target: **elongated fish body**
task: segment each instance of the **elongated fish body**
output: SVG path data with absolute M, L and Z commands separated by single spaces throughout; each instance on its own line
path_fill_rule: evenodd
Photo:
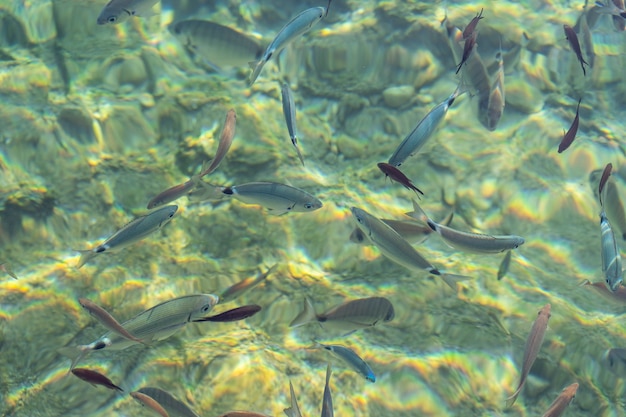
M 260 205 L 278 215 L 290 212 L 308 212 L 316 210 L 322 207 L 322 202 L 312 195 L 300 189 L 283 184 L 268 182 L 254 182 L 230 187 L 225 187 L 221 192 L 226 195 L 231 195 L 244 203 Z
M 162 417 L 169 417 L 169 413 L 163 408 L 161 404 L 150 396 L 141 392 L 136 391 L 130 393 L 130 396 L 135 399 L 143 405 L 153 410 Z
M 325 387 L 324 389 L 322 407 L 321 417 L 334 417 L 334 414 L 332 398 L 330 387 L 331 368 L 330 363 L 327 366 Z
M 308 31 L 325 16 L 327 9 L 323 7 L 314 7 L 306 10 L 297 15 L 282 28 L 271 43 L 267 47 L 260 60 L 249 63 L 253 71 L 250 78 L 250 85 L 253 84 L 259 75 L 263 67 L 274 55 L 278 55 L 287 45 Z
M 259 312 L 262 309 L 261 306 L 252 304 L 254 305 L 249 305 L 237 307 L 219 314 L 194 320 L 194 322 L 202 322 L 206 321 L 217 322 L 230 322 L 243 320 L 252 316 Z
M 578 103 L 575 117 L 568 131 L 564 135 L 559 145 L 558 149 L 558 153 L 564 152 L 573 142 L 576 136 L 579 124 L 579 110 L 581 99 L 579 99 Z
M 166 391 L 153 387 L 144 387 L 136 391 L 147 395 L 152 398 L 160 404 L 166 412 L 172 416 L 181 417 L 200 417 L 184 403 L 176 398 Z
M 579 285 L 591 288 L 598 294 L 608 301 L 620 305 L 626 305 L 626 287 L 622 286 L 618 286 L 615 291 L 611 291 L 608 287 L 605 282 L 601 281 L 597 282 L 591 282 L 588 280 L 586 280 Z
M 409 243 L 414 245 L 423 243 L 433 231 L 430 227 L 419 224 L 414 221 L 407 221 L 388 219 L 379 219 L 389 226 L 403 238 L 409 242 Z M 350 235 L 350 240 L 355 243 L 360 244 L 371 243 L 365 235 L 357 226 Z
M 507 400 L 507 407 L 511 407 L 520 393 L 525 384 L 529 373 L 536 359 L 541 348 L 551 313 L 551 304 L 546 304 L 539 312 L 537 317 L 534 322 L 529 335 L 527 339 L 522 364 L 520 380 L 518 387 L 514 393 Z
M 120 250 L 138 241 L 143 239 L 161 228 L 171 220 L 179 207 L 175 205 L 170 205 L 155 210 L 143 216 L 134 219 L 125 226 L 110 237 L 103 243 L 91 250 L 81 251 L 81 256 L 78 263 L 77 268 L 82 267 L 87 261 L 100 254 L 112 252 Z
M 282 107 L 291 141 L 303 166 L 304 166 L 304 162 L 303 157 L 297 143 L 296 122 L 295 104 L 292 91 L 287 83 L 282 83 L 281 88 Z
M 611 177 L 607 181 L 605 187 L 606 191 L 603 199 L 605 208 L 605 212 L 610 224 L 616 226 L 624 240 L 626 240 L 626 213 L 621 198 L 620 198 L 616 182 Z
M 500 263 L 499 268 L 497 274 L 497 279 L 500 280 L 507 274 L 509 269 L 511 258 L 512 251 L 508 250 Z
M 218 167 L 230 148 L 236 131 L 236 113 L 234 109 L 230 109 L 227 113 L 217 150 L 215 156 L 207 168 L 203 169 L 198 178 L 199 179 L 212 173 Z
M 223 303 L 234 300 L 246 292 L 255 287 L 265 280 L 276 268 L 278 264 L 275 264 L 263 273 L 259 272 L 256 277 L 250 277 L 243 280 L 231 286 L 224 290 L 220 296 L 220 302 Z
M 181 184 L 176 185 L 169 188 L 163 191 L 149 201 L 147 205 L 147 209 L 152 209 L 159 206 L 169 203 L 178 199 L 190 193 L 197 184 L 197 180 L 198 179 L 194 178 Z
M 505 104 L 504 72 L 503 55 L 501 49 L 497 55 L 497 59 L 499 66 L 495 79 L 492 85 L 487 108 L 487 124 L 488 130 L 493 131 L 495 130 L 504 110 Z
M 75 368 L 71 370 L 75 376 L 93 385 L 100 385 L 113 390 L 117 390 L 123 393 L 123 389 L 116 385 L 107 377 L 99 372 L 84 368 Z
M 131 17 L 149 14 L 151 9 L 160 0 L 110 0 L 101 12 L 97 19 L 97 23 L 100 25 L 121 23 Z
M 272 417 L 265 414 L 258 413 L 250 411 L 229 411 L 229 412 L 222 414 L 217 417 Z
M 580 63 L 584 76 L 586 76 L 586 71 L 584 65 L 589 65 L 584 59 L 578 39 L 577 35 L 573 28 L 566 24 L 563 25 L 564 31 L 566 38 L 569 42 L 571 47 Z
M 109 313 L 103 308 L 85 298 L 79 298 L 79 302 L 83 308 L 84 308 L 93 316 L 97 318 L 100 323 L 110 330 L 129 340 L 142 343 L 142 341 L 131 334 Z
M 228 67 L 242 67 L 252 60 L 258 59 L 263 51 L 259 44 L 254 40 L 234 29 L 209 21 L 192 19 L 176 22 L 168 28 L 172 34 L 190 51 L 204 59 L 210 66 L 219 70 Z
M 618 247 L 616 241 L 613 231 L 604 211 L 603 209 L 600 215 L 601 241 L 601 248 L 602 270 L 605 275 L 605 280 L 608 288 L 612 291 L 616 291 L 622 282 L 622 265 L 620 252 Z
M 291 381 L 289 382 L 290 388 L 290 407 L 284 409 L 284 413 L 289 417 L 302 417 L 302 415 L 298 405 L 295 393 Z
M 563 389 L 563 390 L 550 406 L 548 410 L 544 413 L 542 417 L 557 417 L 562 416 L 565 410 L 569 405 L 574 398 L 576 394 L 579 384 L 575 382 Z
M 332 353 L 332 354 L 340 359 L 357 372 L 371 382 L 375 382 L 376 378 L 374 373 L 368 364 L 351 349 L 341 345 L 327 345 L 318 343 L 322 348 Z
M 413 130 L 400 144 L 389 159 L 388 163 L 396 167 L 400 166 L 407 158 L 417 153 L 432 135 L 435 130 L 443 120 L 448 110 L 458 96 L 462 93 L 459 85 L 454 92 L 443 102 L 433 108 L 416 126 Z

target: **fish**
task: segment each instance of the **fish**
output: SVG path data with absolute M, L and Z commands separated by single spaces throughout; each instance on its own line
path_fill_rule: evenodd
M 258 305 L 248 305 L 239 307 L 223 312 L 219 314 L 194 320 L 192 321 L 197 322 L 202 322 L 206 321 L 217 322 L 230 322 L 243 320 L 252 316 L 259 312 L 262 308 Z
M 499 267 L 497 274 L 497 279 L 500 280 L 507 274 L 509 269 L 511 258 L 512 251 L 510 250 L 508 251 L 507 251 L 500 264 Z
M 141 403 L 154 411 L 163 417 L 169 417 L 168 413 L 161 405 L 161 404 L 150 396 L 138 391 L 129 393 L 132 397 Z
M 332 397 L 330 389 L 331 366 L 328 362 L 326 373 L 326 380 L 324 389 L 322 406 L 321 417 L 334 417 Z
M 274 55 L 278 55 L 287 45 L 302 35 L 307 32 L 327 15 L 331 1 L 329 0 L 327 7 L 316 7 L 305 10 L 290 20 L 278 33 L 273 40 L 268 46 L 259 60 L 255 61 L 249 62 L 252 71 L 249 82 L 250 87 L 254 84 L 264 66 Z
M 623 203 L 620 197 L 616 182 L 611 176 L 606 183 L 606 190 L 604 193 L 604 203 L 605 211 L 611 225 L 615 225 L 620 232 L 623 240 L 626 240 L 626 215 Z
M 165 409 L 167 413 L 177 417 L 200 417 L 184 403 L 176 398 L 166 391 L 153 387 L 144 387 L 136 391 L 150 397 L 156 401 Z
M 174 205 L 170 205 L 155 210 L 143 216 L 136 218 L 127 224 L 98 246 L 91 250 L 78 250 L 81 254 L 76 268 L 80 268 L 91 259 L 103 253 L 108 253 L 118 251 L 146 237 L 150 234 L 160 229 L 170 221 L 176 213 L 178 206 Z
M 278 264 L 275 264 L 263 273 L 259 272 L 256 277 L 250 277 L 243 280 L 229 287 L 221 293 L 219 297 L 221 303 L 223 303 L 234 300 L 261 283 L 275 270 Z
M 576 55 L 581 65 L 584 76 L 586 76 L 586 71 L 584 65 L 590 65 L 583 59 L 582 53 L 578 39 L 576 34 L 572 27 L 564 23 L 563 27 L 566 38 L 569 42 L 572 49 Z
M 302 417 L 301 411 L 300 411 L 295 394 L 291 381 L 289 382 L 290 388 L 290 395 L 291 403 L 290 407 L 284 409 L 284 413 L 289 417 Z
M 389 300 L 383 297 L 373 297 L 350 300 L 334 307 L 322 314 L 317 314 L 312 304 L 311 300 L 305 297 L 303 311 L 299 313 L 289 325 L 291 327 L 297 327 L 313 321 L 317 321 L 322 325 L 331 329 L 352 332 L 359 329 L 375 326 L 376 324 L 390 322 L 395 316 L 394 307 Z
M 601 296 L 608 301 L 621 305 L 626 304 L 626 287 L 622 286 L 618 286 L 616 290 L 612 291 L 609 289 L 604 281 L 600 282 L 593 282 L 593 283 L 588 280 L 584 280 L 579 286 L 585 286 L 594 290 Z
M 15 274 L 10 264 L 5 262 L 6 263 L 0 263 L 0 270 L 5 272 L 8 275 L 14 279 L 18 279 L 17 275 Z
M 295 104 L 292 91 L 288 84 L 288 83 L 281 83 L 281 90 L 282 106 L 288 130 L 292 144 L 296 150 L 299 159 L 304 167 L 304 160 L 298 145 L 297 140 L 296 125 Z
M 129 340 L 140 343 L 144 343 L 142 341 L 131 334 L 109 313 L 103 308 L 89 300 L 84 298 L 79 298 L 78 300 L 80 305 L 99 321 L 103 325 L 108 329 Z
M 173 186 L 160 193 L 149 201 L 147 205 L 147 209 L 152 209 L 159 206 L 169 203 L 178 199 L 179 198 L 189 194 L 193 189 L 196 186 L 197 182 L 195 178 L 193 178 L 183 183 Z
M 621 15 L 625 13 L 624 9 L 620 7 L 611 0 L 606 0 L 609 2 L 605 3 L 599 1 L 595 1 L 594 6 L 595 12 L 602 14 L 609 14 L 609 15 L 621 17 Z
M 573 142 L 575 138 L 578 129 L 579 123 L 579 109 L 581 101 L 581 97 L 578 102 L 576 113 L 575 117 L 568 131 L 564 135 L 559 145 L 558 149 L 558 153 L 561 153 L 567 149 Z
M 456 282 L 468 279 L 468 277 L 450 274 L 443 274 L 422 256 L 404 239 L 393 229 L 382 221 L 361 209 L 352 206 L 351 211 L 357 223 L 357 226 L 379 250 L 384 256 L 396 263 L 412 270 L 424 270 L 443 279 L 446 284 L 455 290 Z
M 612 164 L 608 163 L 605 167 L 599 185 L 599 198 L 601 206 L 600 220 L 601 238 L 601 254 L 602 270 L 605 276 L 605 281 L 608 289 L 615 292 L 622 283 L 622 264 L 620 252 L 610 223 L 606 215 L 603 198 L 605 186 L 611 174 Z
M 136 16 L 149 16 L 155 14 L 151 12 L 152 7 L 160 0 L 110 0 L 102 10 L 97 19 L 97 24 L 101 25 L 121 23 L 131 17 Z
M 465 40 L 473 36 L 477 26 L 480 20 L 484 18 L 482 15 L 483 11 L 482 7 L 480 13 L 475 16 L 466 27 L 463 31 L 462 36 L 463 39 Z
M 208 167 L 202 170 L 198 178 L 201 178 L 212 173 L 219 165 L 231 146 L 235 134 L 236 126 L 236 113 L 234 109 L 230 109 L 227 113 L 226 117 L 215 156 Z
M 190 322 L 205 317 L 219 301 L 218 296 L 211 294 L 193 294 L 168 300 L 146 310 L 121 324 L 127 331 L 146 344 L 166 339 Z M 114 332 L 110 331 L 89 344 L 62 348 L 58 351 L 71 358 L 72 363 L 69 369 L 73 369 L 80 360 L 93 351 L 105 349 L 113 351 L 121 350 L 138 343 L 134 341 L 126 339 Z
M 244 184 L 222 188 L 222 194 L 234 197 L 245 203 L 260 205 L 270 211 L 274 214 L 279 215 L 291 212 L 308 212 L 316 210 L 323 206 L 322 202 L 311 194 L 297 188 L 284 184 L 269 182 L 253 182 Z
M 113 390 L 117 390 L 122 393 L 124 390 L 118 386 L 113 383 L 109 378 L 102 374 L 96 371 L 85 368 L 75 368 L 71 370 L 74 375 L 82 380 L 87 382 L 95 386 L 100 385 Z
M 272 417 L 265 414 L 258 413 L 250 411 L 229 411 L 229 412 L 222 414 L 217 417 Z
M 229 27 L 210 21 L 192 19 L 175 22 L 167 28 L 174 35 L 189 52 L 202 58 L 211 67 L 221 73 L 224 68 L 245 66 L 252 60 L 260 59 L 263 49 L 255 40 L 240 32 Z
M 424 117 L 401 143 L 396 149 L 387 162 L 397 168 L 409 157 L 417 153 L 427 141 L 444 118 L 448 110 L 458 96 L 464 93 L 467 90 L 461 88 L 461 84 L 459 84 L 453 93 L 444 101 L 436 106 Z
M 508 408 L 512 406 L 523 388 L 526 382 L 529 373 L 538 355 L 547 329 L 548 321 L 551 315 L 551 304 L 546 304 L 539 312 L 537 317 L 534 322 L 529 335 L 527 339 L 523 358 L 519 385 L 515 391 L 507 400 L 506 408 Z
M 410 179 L 403 173 L 399 169 L 392 165 L 387 163 L 382 162 L 377 164 L 379 168 L 385 175 L 385 177 L 389 177 L 390 179 L 399 183 L 409 190 L 415 191 L 419 198 L 419 194 L 424 195 L 424 193 L 416 187 Z
M 490 235 L 465 232 L 459 231 L 447 226 L 438 224 L 428 217 L 423 211 L 416 201 L 412 199 L 414 212 L 411 214 L 417 218 L 425 222 L 433 231 L 437 232 L 448 245 L 454 248 L 465 252 L 486 254 L 499 253 L 512 250 L 517 248 L 525 243 L 524 238 L 514 235 Z
M 493 131 L 495 130 L 504 110 L 505 104 L 504 70 L 503 55 L 501 45 L 500 46 L 500 50 L 496 56 L 496 59 L 498 63 L 498 70 L 496 74 L 495 79 L 491 87 L 487 108 L 487 126 L 488 130 Z
M 603 205 L 602 197 L 603 193 L 603 190 L 612 172 L 612 163 L 608 163 L 603 170 L 603 171 L 600 178 L 598 188 L 598 194 L 599 200 L 601 205 Z
M 324 349 L 330 352 L 344 362 L 367 380 L 374 383 L 376 381 L 376 377 L 373 371 L 368 364 L 351 349 L 341 345 L 327 345 L 317 342 L 315 342 Z
M 610 348 L 606 353 L 604 358 L 608 364 L 609 370 L 617 376 L 621 378 L 626 377 L 626 349 L 622 348 Z
M 576 381 L 570 385 L 563 389 L 563 390 L 550 406 L 546 412 L 544 413 L 542 417 L 557 417 L 561 416 L 574 398 L 576 394 L 579 385 Z
M 470 37 L 465 40 L 461 61 L 458 65 L 455 74 L 458 74 L 462 67 L 467 61 L 472 53 L 475 49 L 477 45 L 476 39 L 478 34 L 474 33 Z

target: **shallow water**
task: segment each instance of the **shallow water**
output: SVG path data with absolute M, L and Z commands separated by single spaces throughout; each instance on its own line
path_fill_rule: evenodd
M 621 133 L 624 129 L 624 36 L 607 16 L 600 16 L 590 32 L 595 57 L 585 77 L 563 33 L 562 24 L 577 25 L 583 5 L 539 1 L 449 3 L 333 0 L 328 16 L 268 63 L 252 87 L 248 86 L 249 67 L 229 68 L 217 74 L 200 55 L 191 56 L 167 28 L 171 22 L 192 18 L 219 22 L 256 39 L 263 49 L 289 19 L 308 7 L 327 6 L 321 2 L 164 2 L 154 14 L 103 27 L 95 23 L 105 1 L 0 1 L 0 263 L 7 262 L 19 279 L 0 275 L 0 411 L 2 416 L 156 416 L 126 394 L 148 385 L 166 390 L 203 416 L 217 416 L 230 410 L 250 410 L 278 417 L 289 404 L 289 380 L 293 383 L 303 415 L 316 415 L 320 411 L 327 361 L 334 367 L 330 383 L 337 416 L 540 416 L 565 386 L 578 381 L 578 393 L 564 416 L 619 416 L 625 413 L 626 373 L 605 360 L 606 349 L 626 347 L 623 302 L 608 301 L 582 281 L 602 281 L 597 190 L 600 170 L 610 161 L 620 194 L 626 193 L 625 155 Z M 417 249 L 440 270 L 473 278 L 459 283 L 456 292 L 427 272 L 410 271 L 384 258 L 374 246 L 354 245 L 348 238 L 355 225 L 349 207 L 357 206 L 380 218 L 400 218 L 411 209 L 412 192 L 386 180 L 375 164 L 386 160 L 420 119 L 452 93 L 459 82 L 445 24 L 462 28 L 484 7 L 473 60 L 480 54 L 490 81 L 498 68 L 495 58 L 501 44 L 504 59 L 506 106 L 495 132 L 485 129 L 480 95 L 463 69 L 470 92 L 457 98 L 439 129 L 419 153 L 400 167 L 425 194 L 420 204 L 434 220 L 454 212 L 453 227 L 468 232 L 523 235 L 525 244 L 513 252 L 508 274 L 500 281 L 495 277 L 504 254 L 486 255 L 459 253 L 433 235 Z M 259 304 L 264 310 L 243 322 L 190 324 L 166 340 L 117 352 L 93 352 L 79 364 L 102 372 L 125 390 L 124 395 L 92 386 L 66 373 L 71 361 L 56 351 L 61 347 L 88 344 L 107 332 L 76 300 L 89 297 L 122 322 L 163 301 L 192 293 L 215 293 L 274 264 L 278 267 L 265 282 L 233 301 L 215 306 L 215 314 L 240 305 Z M 181 198 L 176 216 L 163 229 L 119 252 L 99 256 L 77 270 L 78 250 L 93 248 L 135 217 L 145 214 L 147 202 L 159 192 L 188 180 L 214 155 L 225 116 L 230 107 L 238 112 L 235 141 L 219 169 L 204 180 L 224 186 L 259 181 L 285 182 L 317 196 L 325 205 L 317 211 L 276 216 L 258 206 L 227 199 L 200 203 Z M 346 300 L 383 295 L 395 305 L 394 321 L 343 336 L 315 323 L 289 328 L 307 296 L 319 314 Z M 505 400 L 517 387 L 526 338 L 539 309 L 550 302 L 553 311 L 541 351 L 524 390 L 513 407 L 505 410 Z M 314 344 L 315 340 L 350 346 L 373 368 L 378 380 L 372 384 Z M 294 91 L 303 168 L 291 144 L 282 112 L 279 81 L 286 78 Z M 560 155 L 557 146 L 572 122 L 581 96 L 580 125 L 574 145 Z M 592 62 L 586 43 L 582 54 Z

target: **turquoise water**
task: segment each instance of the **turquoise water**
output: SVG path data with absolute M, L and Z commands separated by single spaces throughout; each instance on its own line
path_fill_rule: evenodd
M 267 64 L 252 87 L 247 84 L 250 69 L 245 64 L 215 71 L 205 56 L 190 54 L 167 26 L 192 17 L 232 27 L 266 47 L 283 25 L 306 8 L 327 6 L 322 2 L 163 2 L 151 12 L 111 26 L 95 24 L 105 2 L 63 0 L 1 1 L 0 8 L 0 257 L 19 279 L 3 273 L 0 280 L 0 408 L 2 416 L 157 416 L 127 395 L 147 385 L 167 390 L 202 416 L 217 416 L 230 410 L 248 410 L 278 417 L 289 404 L 289 380 L 293 384 L 303 416 L 320 413 L 327 361 L 332 364 L 331 391 L 337 416 L 541 416 L 564 387 L 576 381 L 580 387 L 565 416 L 624 416 L 624 369 L 608 364 L 606 350 L 624 347 L 623 301 L 608 300 L 583 281 L 602 282 L 598 192 L 599 172 L 610 162 L 619 194 L 626 193 L 622 137 L 624 113 L 624 35 L 606 14 L 588 21 L 590 43 L 583 42 L 582 5 L 539 1 L 467 3 L 333 1 L 326 17 Z M 400 167 L 425 194 L 419 204 L 436 221 L 453 212 L 452 226 L 458 230 L 525 237 L 525 244 L 514 250 L 508 272 L 501 281 L 495 277 L 504 254 L 467 254 L 451 248 L 435 235 L 417 247 L 420 253 L 441 271 L 472 277 L 453 290 L 429 273 L 407 269 L 388 260 L 374 246 L 356 245 L 348 239 L 356 224 L 348 208 L 355 205 L 382 219 L 402 219 L 415 193 L 385 179 L 375 164 L 386 160 L 419 120 L 455 90 L 458 46 L 447 34 L 456 26 L 462 30 L 483 7 L 474 54 L 483 61 L 489 85 L 498 70 L 496 55 L 502 47 L 506 101 L 503 115 L 494 131 L 485 128 L 478 70 L 461 70 L 471 93 L 458 96 L 442 124 L 422 150 Z M 161 302 L 190 293 L 221 293 L 225 288 L 275 264 L 277 269 L 265 282 L 231 302 L 214 306 L 215 314 L 245 304 L 259 304 L 263 310 L 242 322 L 190 324 L 166 340 L 116 351 L 94 352 L 78 364 L 105 374 L 126 391 L 122 394 L 90 385 L 67 373 L 71 362 L 58 348 L 89 344 L 108 331 L 77 303 L 81 296 L 98 303 L 122 322 Z M 276 216 L 261 207 L 232 199 L 207 202 L 176 201 L 180 209 L 170 223 L 145 239 L 117 253 L 99 255 L 78 270 L 79 250 L 94 248 L 134 218 L 147 214 L 146 203 L 161 191 L 190 179 L 215 153 L 226 112 L 233 107 L 238 115 L 233 147 L 207 182 L 223 186 L 270 180 L 297 187 L 318 197 L 324 205 L 320 210 Z M 346 336 L 314 323 L 290 329 L 306 295 L 320 314 L 349 299 L 377 296 L 388 298 L 395 308 L 394 320 Z M 524 390 L 513 407 L 505 409 L 506 400 L 517 388 L 527 335 L 538 312 L 547 302 L 553 307 L 545 339 Z M 368 362 L 378 378 L 373 384 L 314 344 L 314 340 L 349 346 Z M 278 81 L 287 79 L 294 91 L 299 142 L 306 164 L 301 166 L 285 126 Z M 583 73 L 563 33 L 563 23 L 576 28 L 589 68 Z M 557 146 L 571 124 L 581 97 L 579 130 L 572 147 L 558 155 Z

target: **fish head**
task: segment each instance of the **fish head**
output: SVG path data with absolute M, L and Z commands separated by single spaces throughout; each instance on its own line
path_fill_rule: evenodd
M 203 294 L 203 296 L 199 298 L 197 302 L 190 313 L 190 321 L 194 321 L 195 319 L 199 319 L 205 317 L 219 301 L 219 296 L 212 294 Z
M 621 275 L 615 279 L 612 277 L 607 277 L 606 280 L 606 284 L 609 289 L 613 292 L 616 292 L 619 287 L 622 283 L 623 279 Z
M 351 207 L 352 214 L 356 221 L 358 229 L 360 229 L 365 235 L 370 236 L 371 234 L 371 228 L 369 219 L 367 213 L 363 210 L 356 207 Z
M 362 230 L 357 227 L 351 233 L 349 238 L 351 242 L 358 244 L 362 244 L 366 241 L 366 237 L 363 232 Z
M 517 236 L 519 237 L 514 238 L 514 244 L 513 248 L 515 249 L 524 244 L 525 243 L 525 239 L 521 237 Z
M 160 222 L 159 227 L 160 228 L 162 227 L 170 221 L 174 216 L 178 209 L 178 205 L 171 205 L 164 208 L 166 210 L 164 219 Z
M 303 207 L 305 211 L 313 211 L 319 209 L 323 206 L 323 204 L 320 200 L 315 198 L 304 202 L 302 203 L 302 207 Z
M 134 12 L 130 10 L 126 7 L 127 2 L 121 1 L 111 0 L 102 10 L 100 14 L 97 19 L 98 25 L 115 24 L 120 23 L 132 16 L 133 16 Z

